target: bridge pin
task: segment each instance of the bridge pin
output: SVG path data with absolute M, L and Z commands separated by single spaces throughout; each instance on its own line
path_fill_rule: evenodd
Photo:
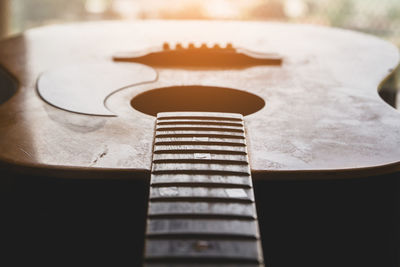
M 221 49 L 220 45 L 218 44 L 214 44 L 213 49 Z
M 164 42 L 163 45 L 163 50 L 169 50 L 170 48 L 169 43 L 168 42 Z
M 202 49 L 208 49 L 208 47 L 206 43 L 202 43 L 200 47 Z
M 175 47 L 175 49 L 183 49 L 183 47 L 181 43 L 177 43 Z

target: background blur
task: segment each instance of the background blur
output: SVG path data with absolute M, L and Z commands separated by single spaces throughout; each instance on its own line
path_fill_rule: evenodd
M 30 28 L 48 24 L 68 22 L 110 19 L 221 19 L 246 20 L 268 20 L 318 24 L 347 28 L 370 33 L 387 39 L 400 46 L 400 0 L 170 0 L 166 1 L 162 0 L 0 0 L 3 11 L 0 15 L 3 21 L 3 33 L 8 35 L 15 34 Z

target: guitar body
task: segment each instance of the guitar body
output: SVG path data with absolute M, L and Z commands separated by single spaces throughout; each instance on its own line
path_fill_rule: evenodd
M 374 37 L 349 31 L 313 26 L 289 25 L 274 23 L 152 21 L 131 23 L 109 22 L 46 27 L 29 31 L 22 35 L 0 42 L 0 87 L 0 161 L 2 180 L 8 194 L 10 217 L 20 210 L 16 220 L 19 244 L 28 242 L 29 246 L 9 245 L 15 251 L 28 251 L 42 237 L 57 260 L 45 263 L 59 263 L 70 248 L 88 249 L 87 263 L 117 258 L 123 263 L 141 263 L 148 190 L 152 167 L 155 115 L 159 112 L 186 111 L 227 112 L 243 114 L 249 161 L 254 184 L 265 262 L 275 266 L 290 266 L 295 262 L 301 266 L 326 266 L 332 263 L 342 263 L 349 256 L 349 266 L 371 264 L 378 259 L 391 257 L 389 263 L 395 262 L 394 246 L 389 245 L 369 261 L 357 256 L 372 253 L 372 248 L 379 248 L 378 242 L 389 242 L 391 234 L 386 232 L 388 239 L 379 239 L 378 228 L 384 228 L 385 215 L 379 214 L 379 205 L 393 204 L 395 179 L 400 168 L 400 114 L 379 97 L 378 90 L 398 65 L 399 55 L 396 47 Z M 222 44 L 229 43 L 260 53 L 270 53 L 280 56 L 279 64 L 254 65 L 241 68 L 225 66 L 154 66 L 133 62 L 121 62 L 112 59 L 119 53 L 140 50 L 144 51 L 165 42 Z M 371 245 L 361 241 L 357 224 L 369 220 L 368 214 L 375 211 L 369 226 Z M 308 236 L 314 243 L 309 249 L 322 249 L 314 254 L 304 248 L 296 248 L 290 244 L 306 245 Z M 191 110 L 183 104 L 194 100 L 188 92 L 194 93 L 202 104 Z M 377 186 L 385 189 L 376 195 L 382 202 L 373 204 L 369 198 Z M 269 214 L 300 222 L 290 224 L 276 218 L 268 219 Z M 344 208 L 347 204 L 359 210 L 359 217 Z M 127 242 L 126 250 L 110 246 Z M 78 259 L 79 252 L 73 250 L 70 259 Z M 349 229 L 342 225 L 351 214 Z M 353 253 L 346 251 L 352 241 L 355 247 Z M 354 233 L 335 239 L 340 232 Z M 36 252 L 39 262 L 47 256 Z M 352 204 L 353 199 L 362 199 L 364 203 Z M 393 198 L 381 200 L 393 192 Z M 362 212 L 376 204 L 378 208 Z M 318 235 L 327 236 L 323 241 L 318 239 Z M 60 250 L 48 244 L 59 244 Z M 303 229 L 309 233 L 295 234 Z M 312 226 L 318 219 L 322 224 Z M 296 254 L 298 261 L 290 260 Z M 39 228 L 43 235 L 35 232 Z M 106 243 L 102 245 L 102 234 Z

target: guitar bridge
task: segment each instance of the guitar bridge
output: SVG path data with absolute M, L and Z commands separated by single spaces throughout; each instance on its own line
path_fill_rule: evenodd
M 157 67 L 181 67 L 232 68 L 243 68 L 261 65 L 281 65 L 283 60 L 280 55 L 272 53 L 263 53 L 252 51 L 242 48 L 236 48 L 230 43 L 223 47 L 217 44 L 211 47 L 204 43 L 197 47 L 193 42 L 184 47 L 181 43 L 177 43 L 173 48 L 169 43 L 165 43 L 161 46 L 147 51 L 142 51 L 123 53 L 119 53 L 113 56 L 114 61 L 135 62 Z

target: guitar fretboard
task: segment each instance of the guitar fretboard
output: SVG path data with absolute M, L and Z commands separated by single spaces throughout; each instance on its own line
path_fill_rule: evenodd
M 242 115 L 229 113 L 179 112 L 159 113 L 157 117 L 153 156 L 145 250 L 145 266 L 196 266 L 200 263 L 204 266 L 263 266 L 263 260 L 256 212 Z

